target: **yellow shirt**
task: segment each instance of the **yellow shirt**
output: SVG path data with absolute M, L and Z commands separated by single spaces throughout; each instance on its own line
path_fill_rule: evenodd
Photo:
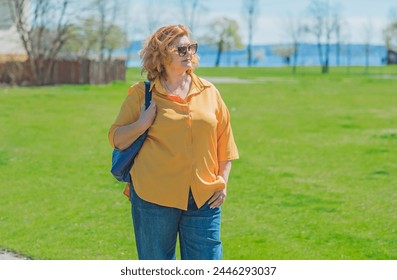
M 159 205 L 187 210 L 189 188 L 191 190 L 197 206 L 201 207 L 215 192 L 227 187 L 223 178 L 218 175 L 219 169 L 218 161 L 234 160 L 239 157 L 238 152 L 231 129 L 229 112 L 218 91 L 211 83 L 191 73 L 192 83 L 185 101 L 179 97 L 167 94 L 158 79 L 151 83 L 152 97 L 156 102 L 157 110 L 155 120 L 149 129 L 148 136 L 136 158 L 130 173 L 136 193 L 142 199 Z M 110 143 L 114 147 L 114 135 L 117 128 L 137 121 L 140 115 L 141 106 L 144 102 L 144 83 L 140 82 L 131 86 L 114 124 L 110 128 L 108 136 Z

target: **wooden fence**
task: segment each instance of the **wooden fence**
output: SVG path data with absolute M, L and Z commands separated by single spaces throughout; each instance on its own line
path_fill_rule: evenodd
M 50 75 L 43 84 L 103 84 L 118 80 L 125 81 L 125 62 L 122 60 L 116 60 L 100 62 L 86 59 L 82 60 L 59 60 L 53 61 L 53 69 Z M 34 81 L 29 61 L 19 62 L 21 61 L 9 61 L 0 63 L 0 83 L 3 83 L 11 85 L 35 85 L 40 84 L 36 81 Z M 49 61 L 44 61 L 42 70 L 48 69 L 50 64 Z

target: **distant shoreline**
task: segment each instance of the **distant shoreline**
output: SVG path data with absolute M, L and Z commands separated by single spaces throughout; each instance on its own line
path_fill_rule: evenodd
M 336 44 L 330 44 L 329 66 L 366 66 L 366 56 L 365 51 L 366 45 L 362 44 L 341 44 L 339 50 L 339 61 L 337 57 L 338 49 Z M 279 45 L 273 44 L 266 45 L 253 45 L 253 52 L 257 61 L 252 66 L 267 67 L 272 67 L 287 66 L 288 64 L 284 61 L 282 57 L 278 56 L 273 52 L 274 48 Z M 297 66 L 317 66 L 321 65 L 318 54 L 317 44 L 302 43 L 299 47 L 298 54 Z M 238 66 L 242 67 L 247 66 L 247 49 L 224 51 L 221 56 L 220 66 Z M 217 50 L 212 45 L 199 45 L 198 54 L 200 58 L 199 63 L 201 67 L 211 67 L 215 65 Z M 369 60 L 369 66 L 380 66 L 385 65 L 385 61 L 387 50 L 384 45 L 370 45 Z M 129 53 L 131 58 L 127 62 L 128 67 L 139 67 L 141 63 L 138 55 L 142 42 L 137 41 L 132 43 L 130 49 L 119 50 L 114 54 L 125 56 Z M 294 58 L 290 57 L 290 65 L 294 65 Z

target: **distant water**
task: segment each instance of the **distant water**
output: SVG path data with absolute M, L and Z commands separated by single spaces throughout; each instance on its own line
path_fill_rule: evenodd
M 361 66 L 366 65 L 365 45 L 342 45 L 340 49 L 339 62 L 340 66 Z M 257 66 L 276 67 L 288 65 L 285 61 L 274 53 L 274 46 L 271 45 L 253 46 L 253 53 L 255 54 L 256 60 L 253 65 Z M 313 44 L 302 44 L 298 50 L 298 54 L 297 65 L 313 66 L 320 65 L 320 61 L 318 53 L 317 46 Z M 247 66 L 247 49 L 222 52 L 220 66 Z M 200 45 L 198 52 L 200 58 L 199 65 L 205 67 L 210 67 L 215 65 L 217 50 L 209 45 Z M 374 66 L 384 65 L 387 51 L 385 47 L 380 45 L 371 45 L 369 53 L 369 65 Z M 141 42 L 134 42 L 129 51 L 132 59 L 128 60 L 127 65 L 130 67 L 137 67 L 141 65 L 138 53 L 141 47 Z M 338 65 L 337 53 L 337 49 L 335 45 L 331 45 L 329 63 L 331 66 Z M 116 52 L 119 54 L 125 54 L 128 50 L 123 50 Z M 291 57 L 290 63 L 291 65 L 295 62 Z

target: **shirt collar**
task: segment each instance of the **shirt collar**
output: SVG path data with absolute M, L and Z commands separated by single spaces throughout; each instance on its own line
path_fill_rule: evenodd
M 206 80 L 198 77 L 197 75 L 192 72 L 190 75 L 192 79 L 191 87 L 190 88 L 188 95 L 195 94 L 197 94 L 205 90 L 206 88 L 211 87 L 212 84 Z M 157 92 L 164 95 L 168 95 L 166 90 L 163 86 L 161 82 L 159 77 L 157 77 L 154 82 L 151 83 L 150 89 L 151 91 L 155 88 Z
M 160 94 L 167 95 L 166 91 L 162 85 L 160 81 L 160 79 L 161 78 L 157 77 L 154 82 L 151 83 L 150 91 L 151 89 L 151 91 L 155 88 Z
M 191 73 L 192 81 L 192 83 L 189 94 L 196 94 L 201 92 L 205 90 L 206 88 L 211 87 L 211 83 L 210 83 L 204 79 L 200 78 L 196 75 L 193 73 Z

